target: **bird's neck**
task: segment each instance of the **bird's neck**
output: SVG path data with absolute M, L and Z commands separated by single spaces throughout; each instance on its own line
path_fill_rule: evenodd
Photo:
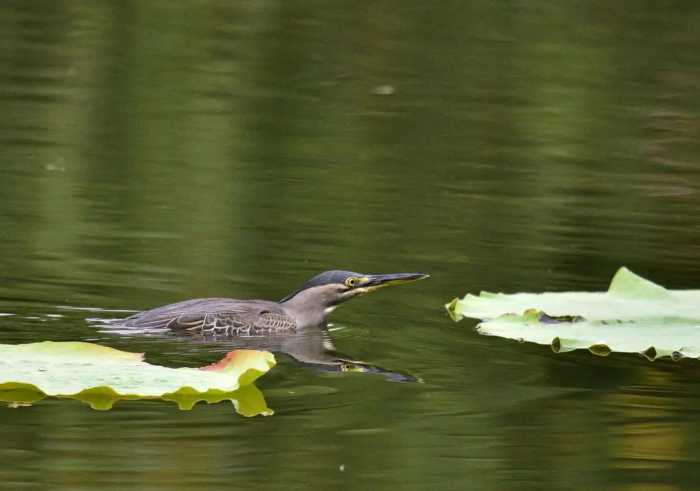
M 305 292 L 301 292 L 290 299 L 282 303 L 281 305 L 289 315 L 295 319 L 298 328 L 318 326 L 325 326 L 329 313 L 336 307 L 329 307 L 318 301 L 318 297 L 305 294 Z

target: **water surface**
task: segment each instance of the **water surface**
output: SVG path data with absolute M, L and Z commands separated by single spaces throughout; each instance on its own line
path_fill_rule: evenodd
M 673 289 L 698 287 L 700 275 L 700 98 L 700 6 L 687 2 L 581 2 L 558 6 L 548 2 L 381 2 L 361 7 L 351 2 L 154 2 L 3 2 L 0 11 L 0 313 L 0 343 L 80 339 L 147 354 L 148 361 L 174 366 L 199 366 L 219 359 L 226 347 L 159 337 L 127 336 L 101 331 L 85 320 L 206 295 L 279 299 L 318 271 L 335 268 L 369 272 L 427 271 L 432 279 L 359 299 L 333 313 L 335 349 L 353 359 L 421 379 L 424 383 L 398 383 L 380 375 L 318 371 L 280 354 L 278 366 L 258 382 L 275 416 L 243 419 L 228 404 L 202 405 L 186 413 L 165 402 L 121 402 L 110 412 L 98 412 L 77 401 L 45 400 L 25 409 L 0 408 L 0 485 L 9 489 L 191 489 L 195 487 L 257 489 L 587 489 L 664 490 L 698 488 L 700 365 L 692 361 L 651 363 L 633 356 L 594 357 L 586 353 L 554 354 L 547 349 L 476 335 L 471 320 L 453 324 L 441 306 L 455 296 L 474 291 L 602 290 L 620 264 Z

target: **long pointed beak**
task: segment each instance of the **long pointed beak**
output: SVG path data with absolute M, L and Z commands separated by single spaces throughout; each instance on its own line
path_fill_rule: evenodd
M 364 290 L 370 292 L 382 287 L 407 283 L 424 279 L 429 277 L 429 274 L 419 273 L 392 273 L 390 274 L 373 274 L 365 276 L 366 282 L 360 287 Z

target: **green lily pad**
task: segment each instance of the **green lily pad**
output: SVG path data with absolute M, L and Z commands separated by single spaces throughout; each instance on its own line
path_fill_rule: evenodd
M 230 399 L 240 414 L 249 416 L 257 414 L 271 414 L 260 391 L 251 384 L 275 365 L 275 358 L 270 352 L 251 350 L 234 350 L 219 362 L 202 368 L 169 368 L 146 363 L 141 353 L 130 353 L 90 343 L 78 342 L 47 342 L 0 346 L 0 400 L 18 404 L 29 404 L 48 396 L 78 399 L 87 402 L 95 409 L 109 409 L 119 399 L 160 399 L 176 402 L 181 409 L 189 409 L 201 401 L 212 403 Z
M 606 355 L 612 352 L 630 352 L 639 353 L 651 360 L 662 357 L 677 359 L 685 357 L 700 358 L 700 290 L 669 290 L 637 275 L 623 267 L 617 271 L 607 292 L 570 292 L 499 294 L 484 292 L 477 296 L 468 294 L 462 299 L 455 299 L 445 306 L 455 321 L 468 317 L 482 320 L 477 327 L 478 333 L 541 344 L 549 344 L 555 352 L 565 352 L 584 348 L 598 355 Z

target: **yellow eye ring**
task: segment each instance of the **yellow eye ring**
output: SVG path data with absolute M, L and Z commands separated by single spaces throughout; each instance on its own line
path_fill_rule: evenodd
M 351 288 L 356 286 L 357 285 L 359 281 L 355 278 L 350 277 L 352 278 L 348 278 L 345 280 L 345 284 L 346 286 Z

